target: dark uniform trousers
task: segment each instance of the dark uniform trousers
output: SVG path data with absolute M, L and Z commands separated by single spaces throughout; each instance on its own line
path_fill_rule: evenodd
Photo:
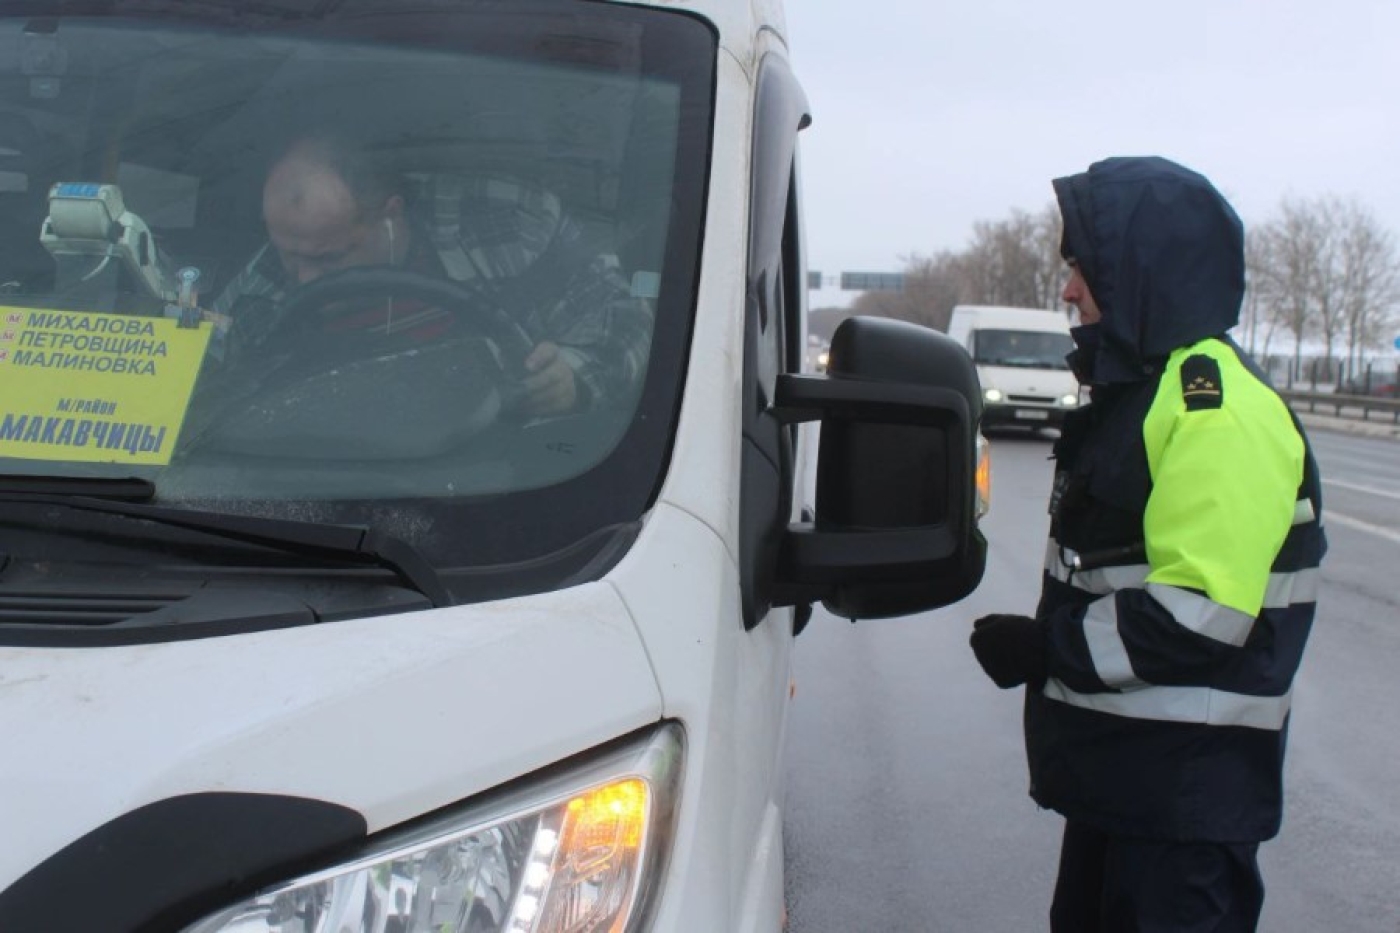
M 1264 888 L 1257 864 L 1258 844 L 1183 843 L 1140 840 L 1110 836 L 1073 820 L 1066 823 L 1057 882 L 1050 915 L 1052 933 L 1254 933 L 1263 903 Z

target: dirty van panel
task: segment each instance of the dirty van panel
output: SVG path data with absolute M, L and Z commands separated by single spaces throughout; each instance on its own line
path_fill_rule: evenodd
M 693 319 L 712 120 L 716 34 L 700 18 L 627 6 L 546 0 L 505 6 L 496 3 L 158 4 L 121 2 L 7 5 L 0 36 L 0 260 L 0 487 L 9 475 L 151 483 L 147 505 L 200 515 L 201 529 L 153 531 L 147 520 L 47 504 L 4 506 L 12 574 L 52 556 L 52 536 L 71 542 L 65 558 L 44 573 L 46 595 L 87 588 L 84 560 L 148 567 L 158 553 L 181 576 L 236 577 L 289 589 L 318 615 L 325 571 L 342 566 L 372 582 L 405 582 L 391 559 L 230 537 L 209 515 L 365 528 L 440 579 L 453 603 L 533 592 L 600 577 L 625 550 L 660 487 L 669 455 Z M 344 213 L 308 230 L 310 197 Z M 93 543 L 95 524 L 121 526 L 125 546 Z

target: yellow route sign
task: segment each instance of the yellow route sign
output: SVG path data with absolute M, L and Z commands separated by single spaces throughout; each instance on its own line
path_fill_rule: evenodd
M 135 317 L 116 314 L 40 310 L 0 306 L 0 456 L 52 461 L 71 461 L 163 465 L 170 461 L 210 337 L 209 323 L 183 329 L 174 318 Z

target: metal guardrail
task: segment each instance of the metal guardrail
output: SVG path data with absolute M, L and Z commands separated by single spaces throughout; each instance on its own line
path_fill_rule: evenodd
M 1387 414 L 1393 423 L 1400 424 L 1400 398 L 1377 396 L 1364 396 L 1283 389 L 1278 392 L 1295 409 L 1305 406 L 1310 413 L 1318 409 L 1329 410 L 1337 417 L 1353 418 L 1368 421 L 1372 412 L 1378 413 L 1382 422 Z

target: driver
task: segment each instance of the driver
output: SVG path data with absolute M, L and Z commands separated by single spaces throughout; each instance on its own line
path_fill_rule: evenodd
M 435 197 L 430 224 L 411 216 L 404 180 L 332 134 L 303 135 L 275 159 L 264 183 L 262 209 L 269 240 L 211 305 L 216 320 L 231 322 L 216 352 L 230 356 L 246 349 L 277 320 L 277 305 L 288 290 L 333 272 L 354 267 L 384 265 L 451 279 L 474 278 L 474 285 L 488 289 L 515 317 L 536 344 L 523 363 L 526 373 L 521 405 L 528 416 L 561 414 L 611 403 L 635 389 L 644 373 L 652 330 L 652 312 L 647 302 L 632 297 L 618 271 L 604 258 L 583 255 L 577 226 L 564 215 L 557 198 L 536 188 L 495 178 L 447 204 Z M 416 301 L 389 296 L 327 326 L 397 334 L 411 342 L 430 341 L 446 333 L 453 322 L 448 312 Z M 500 223 L 506 215 L 517 219 L 511 226 Z

